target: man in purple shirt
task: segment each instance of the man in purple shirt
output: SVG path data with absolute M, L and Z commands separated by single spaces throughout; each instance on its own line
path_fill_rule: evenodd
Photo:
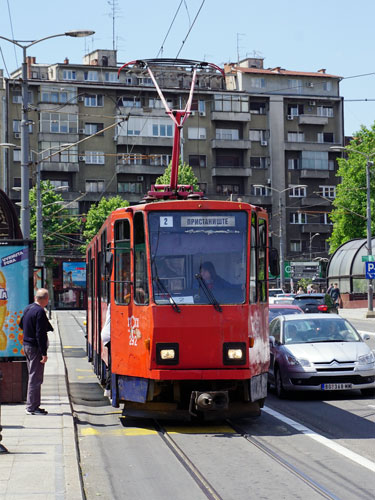
M 23 343 L 29 375 L 27 396 L 26 413 L 30 415 L 46 415 L 48 412 L 44 409 L 40 408 L 41 396 L 41 386 L 43 382 L 44 366 L 47 361 L 48 338 L 46 333 L 54 329 L 48 320 L 44 308 L 48 305 L 49 299 L 48 290 L 42 288 L 37 291 L 35 297 L 35 302 L 26 307 L 20 322 L 20 328 L 23 329 Z

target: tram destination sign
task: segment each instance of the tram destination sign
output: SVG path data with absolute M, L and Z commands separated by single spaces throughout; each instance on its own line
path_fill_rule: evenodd
M 235 216 L 181 216 L 181 227 L 216 227 L 220 228 L 225 227 L 235 227 Z

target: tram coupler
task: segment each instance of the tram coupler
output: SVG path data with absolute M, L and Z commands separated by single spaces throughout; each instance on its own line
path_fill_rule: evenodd
M 215 411 L 228 409 L 229 401 L 228 391 L 210 391 L 206 392 L 192 391 L 190 399 L 189 409 L 189 413 L 196 416 L 195 411 L 209 411 L 213 410 Z

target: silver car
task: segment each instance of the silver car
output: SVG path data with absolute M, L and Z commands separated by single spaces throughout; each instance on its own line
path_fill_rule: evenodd
M 287 391 L 329 391 L 359 389 L 365 397 L 375 395 L 375 354 L 364 341 L 369 339 L 368 335 L 363 338 L 348 321 L 335 315 L 311 314 L 299 314 L 297 315 L 285 315 L 274 318 L 270 324 L 270 353 L 269 384 L 274 384 L 278 397 L 284 397 Z

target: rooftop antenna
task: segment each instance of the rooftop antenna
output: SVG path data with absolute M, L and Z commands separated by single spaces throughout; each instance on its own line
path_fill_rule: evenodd
M 112 18 L 112 34 L 113 50 L 116 50 L 116 44 L 117 40 L 116 33 L 116 25 L 117 15 L 118 15 L 120 11 L 119 7 L 118 0 L 107 0 L 107 2 L 111 9 L 111 13 L 110 15 Z

